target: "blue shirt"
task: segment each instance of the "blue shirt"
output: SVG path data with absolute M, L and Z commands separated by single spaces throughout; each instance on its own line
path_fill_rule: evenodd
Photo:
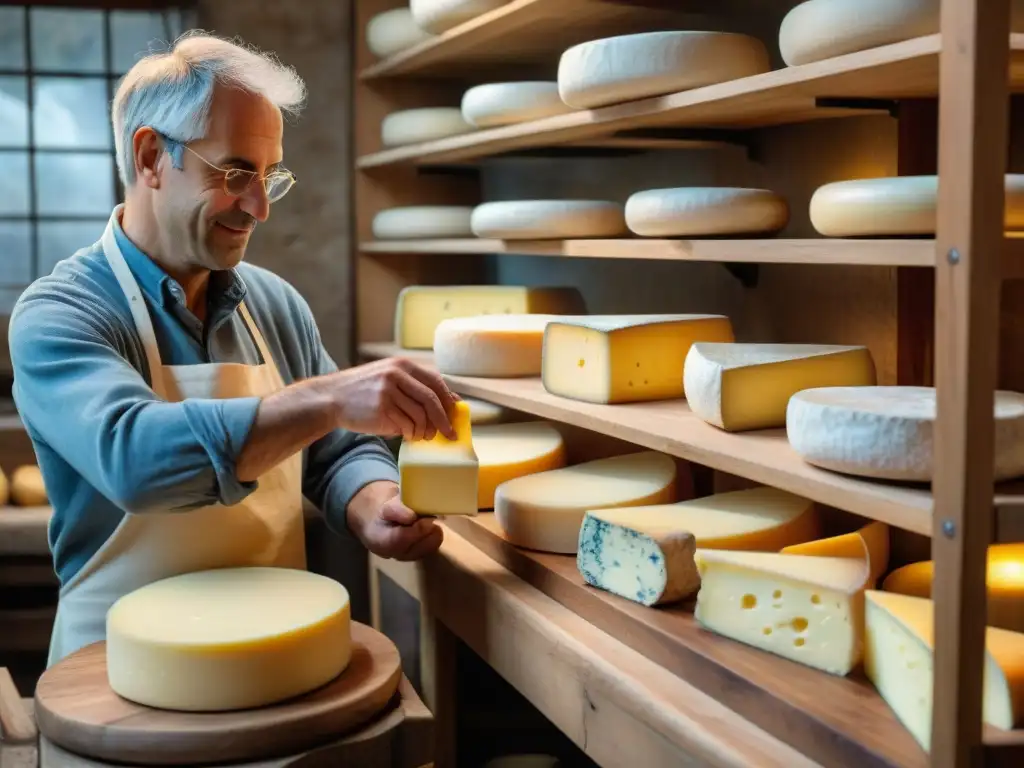
M 14 399 L 35 450 L 53 508 L 49 537 L 57 576 L 65 584 L 110 536 L 124 515 L 187 510 L 215 503 L 230 505 L 243 500 L 259 483 L 238 481 L 234 466 L 255 419 L 259 398 L 159 400 L 150 387 L 148 364 L 127 301 L 98 242 L 59 263 L 50 275 L 37 280 L 20 296 L 10 318 L 9 343 L 14 370 Z M 147 303 L 164 366 L 224 362 L 259 364 L 262 358 L 237 308 L 243 298 L 286 384 L 338 370 L 322 344 L 311 310 L 293 286 L 269 271 L 244 262 L 235 269 L 210 274 L 207 321 L 202 324 L 186 306 L 183 288 L 126 238 L 115 217 L 115 237 Z M 303 450 L 303 494 L 322 511 L 331 530 L 346 534 L 346 509 L 351 498 L 370 481 L 399 479 L 395 459 L 382 439 L 338 429 Z

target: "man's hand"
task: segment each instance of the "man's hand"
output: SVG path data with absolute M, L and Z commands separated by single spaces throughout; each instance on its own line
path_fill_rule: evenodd
M 432 518 L 420 517 L 400 502 L 397 484 L 389 481 L 376 481 L 364 486 L 352 499 L 347 510 L 347 519 L 349 527 L 368 551 L 381 557 L 407 561 L 419 560 L 435 552 L 443 542 L 443 530 Z

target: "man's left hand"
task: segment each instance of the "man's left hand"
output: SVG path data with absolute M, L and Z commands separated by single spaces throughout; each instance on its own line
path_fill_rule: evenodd
M 418 516 L 400 501 L 397 483 L 386 481 L 377 481 L 367 485 L 354 496 L 347 509 L 347 519 L 350 529 L 370 552 L 381 557 L 407 561 L 419 560 L 435 552 L 443 542 L 443 531 L 433 518 Z

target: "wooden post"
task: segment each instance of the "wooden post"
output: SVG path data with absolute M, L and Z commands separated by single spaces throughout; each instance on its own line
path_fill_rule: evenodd
M 933 555 L 935 562 L 935 654 L 931 765 L 947 768 L 981 764 L 984 631 L 986 619 L 985 566 L 993 528 L 993 394 L 997 380 L 998 332 L 1008 109 L 1009 0 L 942 0 L 939 129 L 939 185 L 936 282 L 935 375 L 938 399 L 935 452 Z

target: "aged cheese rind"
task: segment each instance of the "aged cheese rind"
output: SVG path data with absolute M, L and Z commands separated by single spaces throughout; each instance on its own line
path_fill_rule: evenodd
M 463 238 L 473 236 L 470 224 L 472 206 L 407 206 L 381 210 L 374 217 L 371 226 L 373 236 L 377 239 Z
M 615 237 L 628 234 L 622 205 L 616 202 L 596 200 L 519 200 L 482 203 L 473 210 L 471 225 L 477 237 L 509 240 L 526 239 L 554 239 Z
M 438 324 L 434 337 L 434 363 L 442 374 L 503 378 L 537 376 L 541 373 L 544 332 L 546 325 L 560 315 L 532 313 L 530 314 L 477 316 L 446 319 Z
M 721 187 L 692 187 L 643 190 L 630 195 L 625 204 L 626 222 L 631 231 L 638 235 L 648 237 L 696 237 L 735 234 L 756 234 L 777 232 L 787 225 L 789 218 L 788 205 L 783 197 L 769 190 Z
M 456 107 L 428 107 L 395 111 L 385 116 L 381 125 L 381 139 L 384 146 L 391 147 L 436 140 L 469 132 L 476 128 L 464 120 L 460 109 Z
M 510 0 L 409 0 L 411 12 L 418 26 L 435 34 L 440 34 L 506 4 Z
M 573 111 L 559 96 L 557 81 L 517 81 L 484 84 L 470 88 L 463 95 L 461 107 L 464 120 L 480 128 L 501 126 L 536 120 Z
M 458 400 L 450 417 L 457 436 L 452 441 L 438 431 L 431 440 L 403 441 L 400 446 L 398 459 L 400 499 L 410 509 L 419 515 L 476 515 L 479 477 L 479 461 L 474 448 L 472 433 L 470 407 L 464 400 Z
M 434 36 L 417 26 L 409 7 L 400 7 L 380 13 L 371 18 L 367 24 L 365 37 L 368 48 L 376 55 L 383 58 L 390 56 L 432 38 Z
M 868 549 L 871 568 L 869 586 L 873 587 L 879 577 L 888 569 L 889 555 L 889 527 L 881 522 L 873 521 L 858 530 L 840 535 L 792 544 L 781 549 L 781 553 L 830 557 L 860 557 L 865 547 Z
M 481 510 L 493 508 L 496 488 L 502 483 L 522 476 L 560 468 L 566 465 L 566 449 L 563 437 L 555 426 L 545 421 L 528 421 L 515 423 L 480 426 L 473 430 L 473 444 L 479 463 L 478 506 Z

